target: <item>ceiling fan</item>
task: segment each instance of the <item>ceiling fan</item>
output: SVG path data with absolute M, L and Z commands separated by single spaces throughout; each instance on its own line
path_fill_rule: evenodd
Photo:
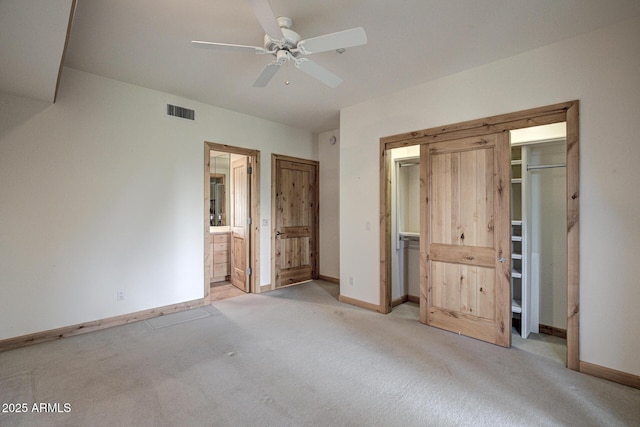
M 253 87 L 265 87 L 284 63 L 291 62 L 299 69 L 330 87 L 334 88 L 341 84 L 343 80 L 328 70 L 303 56 L 333 50 L 339 51 L 349 47 L 367 44 L 367 37 L 364 28 L 360 27 L 302 40 L 300 35 L 291 29 L 292 19 L 285 17 L 276 18 L 268 0 L 247 0 L 257 18 L 265 32 L 263 47 L 213 42 L 195 40 L 191 42 L 194 46 L 208 48 L 241 51 L 252 51 L 257 54 L 268 54 L 276 57 L 263 70 L 254 83 Z

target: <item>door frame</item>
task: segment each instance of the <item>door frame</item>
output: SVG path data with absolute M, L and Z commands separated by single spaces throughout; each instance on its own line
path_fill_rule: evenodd
M 319 278 L 319 178 L 319 162 L 317 161 L 276 154 L 272 153 L 271 158 L 271 258 L 271 281 L 270 290 L 276 289 L 275 264 L 276 260 L 275 253 L 276 247 L 275 236 L 277 224 L 276 221 L 276 190 L 275 186 L 276 182 L 276 161 L 279 160 L 289 161 L 306 164 L 314 166 L 316 175 L 314 193 L 315 205 L 313 211 L 314 223 L 312 228 L 313 240 L 313 248 L 314 254 L 312 268 L 312 279 L 315 280 Z M 294 286 L 297 284 L 292 284 L 280 287 Z
M 389 313 L 391 309 L 391 157 L 387 151 L 396 148 L 445 141 L 467 137 L 475 137 L 498 132 L 562 122 L 566 122 L 566 155 L 567 187 L 566 192 L 567 204 L 567 368 L 580 372 L 579 343 L 579 254 L 579 100 L 567 102 L 443 126 L 394 135 L 380 138 L 380 301 L 379 312 Z M 421 253 L 421 272 L 425 270 L 425 260 Z
M 259 279 L 260 275 L 260 227 L 259 223 L 260 213 L 260 151 L 256 150 L 205 141 L 204 146 L 204 216 L 204 258 L 203 263 L 205 304 L 211 303 L 209 276 L 208 271 L 212 255 L 209 242 L 210 236 L 209 214 L 210 194 L 210 151 L 216 151 L 247 156 L 252 170 L 250 181 L 250 194 L 251 200 L 250 213 L 252 220 L 250 231 L 249 254 L 249 265 L 251 269 L 250 282 L 250 293 L 260 293 Z

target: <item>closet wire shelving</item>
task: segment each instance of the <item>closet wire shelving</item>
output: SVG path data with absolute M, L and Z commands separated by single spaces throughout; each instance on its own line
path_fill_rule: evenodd
M 511 220 L 511 255 L 512 271 L 511 275 L 512 297 L 512 317 L 516 320 L 520 322 L 520 329 L 521 333 L 525 315 L 527 314 L 522 311 L 526 305 L 526 286 L 524 274 L 525 260 L 525 230 L 523 214 L 524 210 L 522 205 L 523 197 L 522 193 L 523 189 L 523 176 L 526 169 L 526 151 L 519 146 L 511 146 L 511 176 L 512 204 L 511 209 L 512 213 Z

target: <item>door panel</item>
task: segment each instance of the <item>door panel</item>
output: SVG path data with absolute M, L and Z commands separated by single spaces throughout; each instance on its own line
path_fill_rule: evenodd
M 249 252 L 248 248 L 249 234 L 249 211 L 250 203 L 249 199 L 250 191 L 250 182 L 248 174 L 249 161 L 249 157 L 244 157 L 232 162 L 231 169 L 232 182 L 231 191 L 231 203 L 232 207 L 231 222 L 231 283 L 235 286 L 244 291 L 249 293 L 249 282 L 247 273 L 247 269 L 249 265 Z
M 422 200 L 425 204 L 421 216 L 421 252 L 423 256 L 421 282 L 421 322 L 437 327 L 504 346 L 510 346 L 511 329 L 510 302 L 510 235 L 509 146 L 508 135 L 502 133 L 476 138 L 466 138 L 421 146 L 421 176 L 426 177 L 421 183 Z
M 298 162 L 288 158 L 276 158 L 274 171 L 275 207 L 274 281 L 275 288 L 313 279 L 317 274 L 317 251 L 316 247 L 317 207 L 317 167 L 315 162 L 305 161 Z

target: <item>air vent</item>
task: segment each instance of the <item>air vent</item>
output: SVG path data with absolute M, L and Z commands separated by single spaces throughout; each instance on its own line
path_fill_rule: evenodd
M 172 116 L 184 119 L 195 120 L 195 110 L 190 109 L 170 104 L 167 104 L 166 114 L 169 116 Z

